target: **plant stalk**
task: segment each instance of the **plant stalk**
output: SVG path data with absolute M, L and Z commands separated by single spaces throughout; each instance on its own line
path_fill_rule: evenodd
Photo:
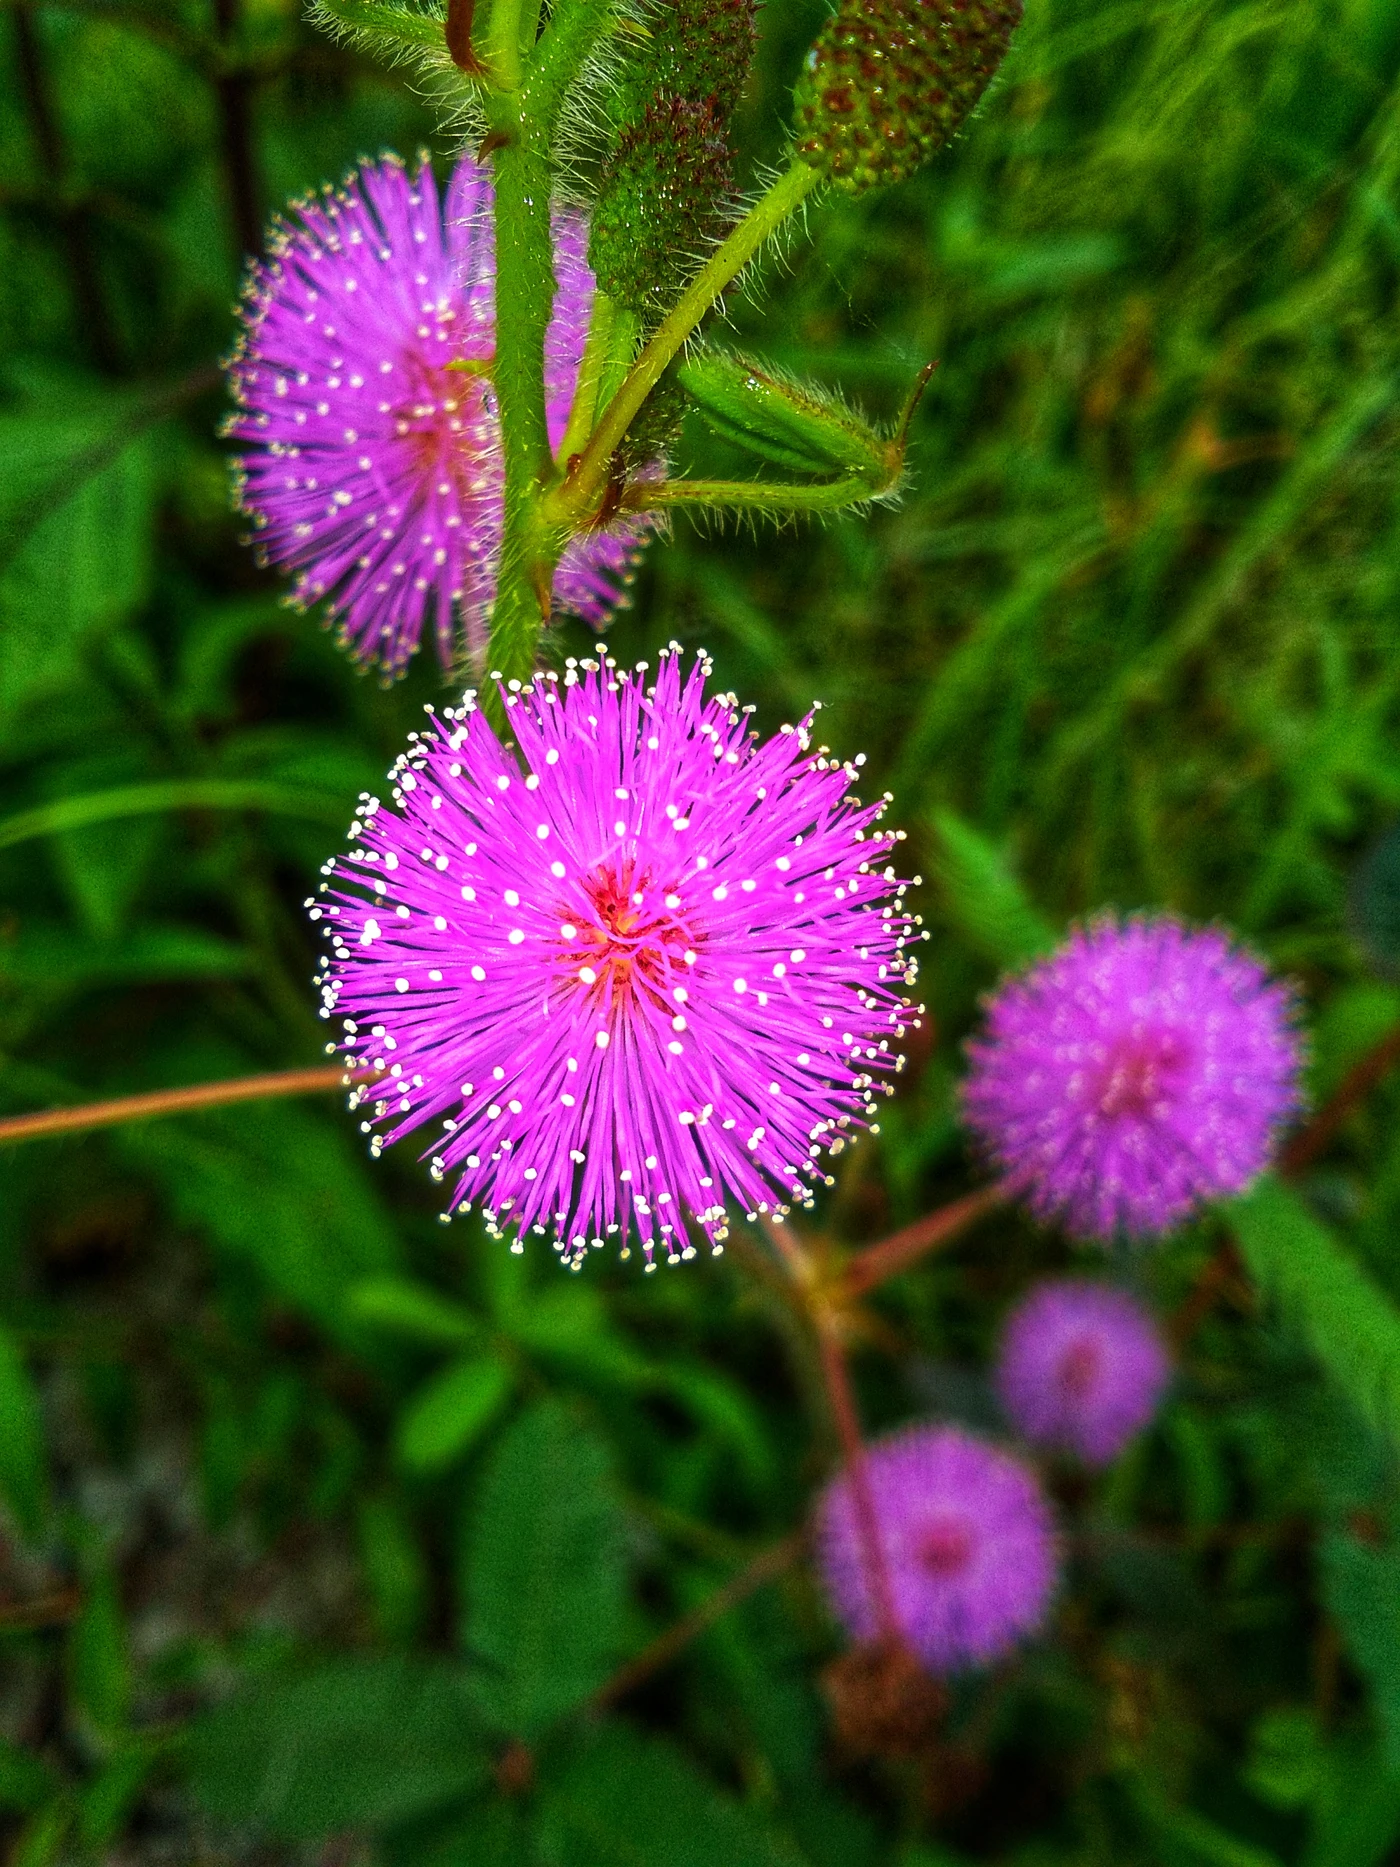
M 631 482 L 623 491 L 618 504 L 619 511 L 637 513 L 687 506 L 764 512 L 779 517 L 785 514 L 833 511 L 870 502 L 882 496 L 863 476 L 851 475 L 827 482 L 800 483 L 688 480 Z
M 546 142 L 515 97 L 505 101 L 513 120 L 495 154 L 496 314 L 495 376 L 504 462 L 504 507 L 502 539 L 489 651 L 490 668 L 505 680 L 528 681 L 534 671 L 538 638 L 549 616 L 553 572 L 567 534 L 542 523 L 541 494 L 554 470 L 547 429 L 543 350 L 554 296 L 550 210 L 551 166 Z
M 796 159 L 711 255 L 644 347 L 615 395 L 611 398 L 585 448 L 546 500 L 546 514 L 558 524 L 583 526 L 601 507 L 611 471 L 613 455 L 652 389 L 715 302 L 822 179 L 816 170 Z
M 611 1709 L 617 1702 L 669 1665 L 700 1635 L 757 1590 L 789 1569 L 801 1555 L 806 1543 L 805 1531 L 797 1531 L 761 1552 L 729 1580 L 653 1640 L 637 1657 L 623 1665 L 594 1695 L 588 1706 L 594 1713 Z
M 67 1133 L 85 1132 L 130 1121 L 228 1105 L 240 1101 L 329 1092 L 378 1079 L 381 1072 L 372 1069 L 347 1072 L 341 1064 L 268 1073 L 172 1089 L 153 1091 L 97 1102 L 0 1119 L 0 1146 Z
M 876 1613 L 880 1643 L 900 1646 L 904 1644 L 894 1605 L 894 1597 L 871 1486 L 865 1446 L 861 1434 L 857 1407 L 842 1346 L 829 1322 L 818 1319 L 818 1340 L 823 1378 L 842 1453 L 849 1486 L 861 1558 Z
M 846 1266 L 840 1277 L 840 1288 L 847 1297 L 863 1295 L 944 1245 L 1002 1203 L 1006 1195 L 999 1185 L 981 1188 L 941 1208 L 857 1254 Z

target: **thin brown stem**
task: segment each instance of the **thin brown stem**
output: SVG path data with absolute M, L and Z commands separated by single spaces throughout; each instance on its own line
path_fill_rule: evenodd
M 83 1605 L 81 1592 L 74 1587 L 26 1601 L 0 1603 L 0 1630 L 7 1632 L 31 1631 L 66 1624 L 78 1618 Z
M 841 1278 L 841 1288 L 847 1296 L 859 1296 L 873 1289 L 947 1243 L 1001 1203 L 1005 1196 L 1000 1186 L 979 1188 L 857 1254 L 846 1266 Z
M 1400 1023 L 1390 1029 L 1348 1072 L 1330 1098 L 1288 1144 L 1280 1155 L 1279 1170 L 1284 1177 L 1300 1173 L 1326 1150 L 1350 1114 L 1364 1099 L 1400 1062 Z
M 589 1708 L 596 1712 L 606 1710 L 669 1665 L 701 1634 L 769 1581 L 782 1574 L 797 1561 L 805 1546 L 806 1531 L 798 1531 L 758 1554 L 744 1568 L 650 1643 L 638 1656 L 618 1670 L 593 1696 Z
M 180 1088 L 148 1092 L 99 1102 L 0 1119 L 0 1146 L 66 1133 L 83 1132 L 136 1120 L 231 1104 L 242 1101 L 328 1092 L 377 1079 L 380 1072 L 370 1070 L 346 1071 L 341 1064 L 261 1074 Z
M 1178 1352 L 1185 1348 L 1232 1282 L 1243 1276 L 1243 1268 L 1234 1240 L 1228 1235 L 1202 1267 L 1191 1289 L 1171 1320 L 1169 1334 Z
M 818 1334 L 823 1380 L 842 1452 L 850 1491 L 862 1561 L 876 1613 L 880 1643 L 895 1646 L 904 1644 L 894 1607 L 894 1598 L 869 1477 L 869 1467 L 855 1399 L 842 1346 L 831 1326 L 819 1326 Z

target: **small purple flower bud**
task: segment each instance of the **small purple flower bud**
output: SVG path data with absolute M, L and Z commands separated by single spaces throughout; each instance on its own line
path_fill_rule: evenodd
M 1037 1447 L 1072 1452 L 1092 1468 L 1109 1464 L 1154 1417 L 1170 1380 L 1172 1362 L 1152 1314 L 1122 1290 L 1080 1279 L 1039 1282 L 1012 1311 L 1004 1327 L 996 1371 L 996 1386 L 1007 1416 L 1023 1438 Z
M 1223 932 L 1162 917 L 1102 920 L 1075 931 L 1058 951 L 1000 987 L 987 1005 L 985 1037 L 968 1044 L 971 1069 L 963 1091 L 964 1116 L 1009 1186 L 1043 1220 L 1060 1219 L 1071 1234 L 1089 1239 L 1159 1234 L 1182 1222 L 1204 1201 L 1243 1191 L 1268 1165 L 1283 1126 L 1298 1107 L 1301 1052 L 1291 991 Z
M 937 1676 L 983 1667 L 1009 1652 L 1043 1626 L 1058 1579 L 1058 1547 L 1049 1507 L 1032 1472 L 1016 1458 L 952 1426 L 916 1425 L 870 1445 L 867 1456 L 868 1479 L 899 1630 L 911 1651 Z M 848 1477 L 842 1475 L 829 1486 L 818 1508 L 819 1565 L 832 1606 L 854 1641 L 873 1642 L 882 1634 Z

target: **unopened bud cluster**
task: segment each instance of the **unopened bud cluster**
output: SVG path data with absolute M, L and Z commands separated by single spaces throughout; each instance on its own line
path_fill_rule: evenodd
M 1022 14 L 1022 0 L 843 0 L 808 53 L 794 99 L 798 154 L 840 188 L 854 192 L 907 179 L 956 135 L 981 98 L 1001 62 Z
M 615 102 L 615 137 L 601 174 L 591 218 L 589 258 L 603 292 L 649 323 L 657 321 L 680 293 L 704 252 L 724 236 L 737 207 L 728 127 L 751 61 L 755 43 L 754 0 L 672 0 L 647 16 L 648 38 L 623 68 Z

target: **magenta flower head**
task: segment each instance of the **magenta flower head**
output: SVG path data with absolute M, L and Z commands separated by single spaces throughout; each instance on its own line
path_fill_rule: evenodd
M 443 206 L 426 162 L 413 176 L 393 157 L 363 167 L 338 191 L 298 205 L 296 221 L 276 228 L 269 261 L 253 268 L 245 294 L 242 340 L 227 366 L 238 409 L 226 430 L 247 448 L 238 459 L 240 504 L 253 520 L 262 556 L 295 572 L 292 600 L 305 607 L 324 599 L 345 643 L 361 662 L 397 676 L 431 627 L 444 667 L 453 666 L 461 646 L 479 651 L 495 589 L 503 511 L 502 456 L 492 373 L 495 342 L 495 271 L 490 172 L 468 155 L 457 164 Z M 552 446 L 561 442 L 577 378 L 594 293 L 582 217 L 563 208 L 555 216 L 556 299 L 546 342 L 547 417 Z M 572 540 L 554 576 L 554 606 L 600 626 L 621 599 L 647 530 L 646 521 L 626 520 Z
M 683 677 L 676 652 L 666 653 L 653 688 L 609 662 L 575 664 L 504 696 L 515 746 L 501 745 L 472 698 L 416 736 L 393 772 L 392 808 L 366 800 L 349 860 L 328 865 L 330 951 L 324 970 L 325 1014 L 343 1013 L 348 1064 L 385 1070 L 366 1128 L 388 1142 L 433 1124 L 427 1151 L 461 1211 L 480 1200 L 491 1228 L 549 1235 L 568 1263 L 611 1236 L 675 1258 L 694 1255 L 693 1230 L 722 1241 L 730 1202 L 751 1216 L 810 1198 L 808 1185 L 872 1112 L 908 1012 L 897 988 L 912 979 L 914 930 L 886 855 L 896 836 L 873 828 L 885 806 L 863 807 L 846 796 L 857 772 L 812 746 L 808 721 L 760 745 L 731 695 L 703 697 L 704 663 Z
M 1075 931 L 1057 952 L 998 989 L 987 1008 L 985 1037 L 968 1045 L 971 1068 L 963 1093 L 964 1115 L 1013 1192 L 1024 1196 L 1041 1219 L 1059 1219 L 1074 1236 L 1102 1239 L 1164 1233 L 1205 1201 L 1241 1191 L 1268 1165 L 1282 1126 L 1298 1107 L 1301 1049 L 1291 992 L 1220 930 L 1193 928 L 1164 916 L 1100 921 Z
M 1039 1282 L 1013 1310 L 1004 1326 L 996 1370 L 996 1386 L 1008 1418 L 1024 1438 L 1034 1446 L 1071 1452 L 1092 1467 L 1109 1464 L 1154 1417 L 1172 1374 L 1169 1354 L 1152 1315 L 1123 1290 L 1082 1280 L 1066 1279 Z
M 1017 1459 L 954 1426 L 917 1425 L 868 1446 L 866 1471 L 896 1622 L 909 1649 L 937 1676 L 980 1668 L 1004 1656 L 1043 1625 L 1057 1584 L 1060 1558 L 1050 1510 L 1033 1473 Z M 881 1637 L 878 1587 L 871 1584 L 849 1476 L 833 1481 L 817 1509 L 820 1570 L 833 1608 L 853 1639 L 866 1643 Z

